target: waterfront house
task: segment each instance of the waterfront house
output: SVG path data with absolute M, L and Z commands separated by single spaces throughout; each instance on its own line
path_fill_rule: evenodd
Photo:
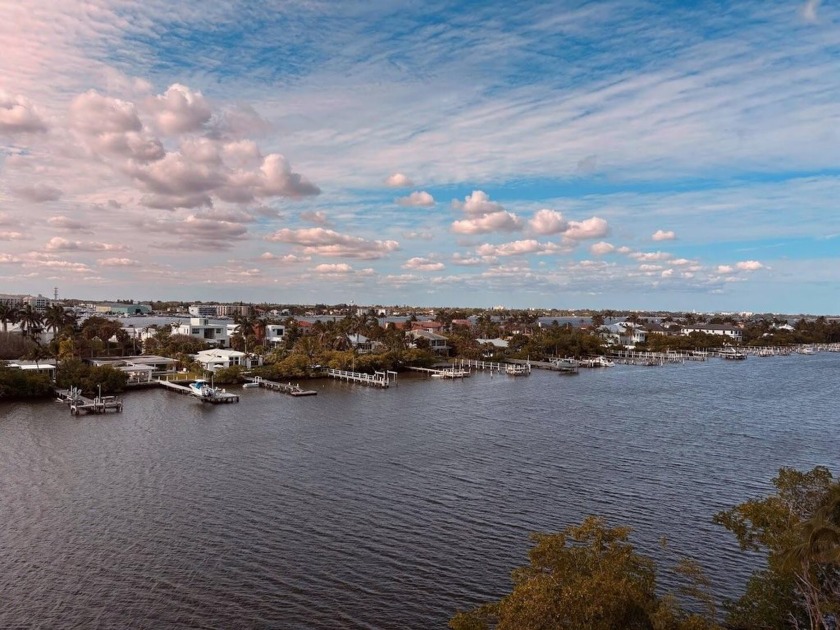
M 610 345 L 620 345 L 629 348 L 634 348 L 637 344 L 646 342 L 647 334 L 647 330 L 639 326 L 626 321 L 615 323 L 601 328 L 599 334 Z
M 413 347 L 418 347 L 417 342 L 421 339 L 425 339 L 428 343 L 429 349 L 438 354 L 446 355 L 448 356 L 450 348 L 448 345 L 448 339 L 444 336 L 425 330 L 413 330 L 408 333 L 415 342 L 410 345 Z
M 226 327 L 222 324 L 211 323 L 209 318 L 191 317 L 188 323 L 177 323 L 172 325 L 172 334 L 178 334 L 190 336 L 204 341 L 213 346 L 220 348 L 224 348 L 229 345 L 229 336 Z
M 198 352 L 195 356 L 196 361 L 201 365 L 203 369 L 211 372 L 219 369 L 240 366 L 246 369 L 250 369 L 254 365 L 261 364 L 261 357 L 258 358 L 246 353 L 229 349 L 211 349 Z
M 688 336 L 693 332 L 698 332 L 713 335 L 723 336 L 738 342 L 742 342 L 743 334 L 742 329 L 736 326 L 717 324 L 694 324 L 692 325 L 686 325 L 682 327 L 682 335 Z
M 51 380 L 55 379 L 56 364 L 54 360 L 31 361 L 19 360 L 14 360 L 16 361 L 7 362 L 5 367 L 13 369 L 19 369 L 29 373 L 45 374 L 49 376 Z

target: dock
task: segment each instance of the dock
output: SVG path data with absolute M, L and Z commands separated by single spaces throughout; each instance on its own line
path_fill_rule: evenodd
M 450 368 L 427 368 L 410 366 L 406 369 L 413 371 L 422 372 L 433 378 L 452 379 L 462 379 L 470 376 L 470 372 L 468 370 L 458 369 L 454 366 Z
M 115 396 L 98 396 L 93 399 L 83 396 L 78 388 L 71 387 L 69 390 L 57 390 L 57 395 L 59 400 L 69 405 L 70 414 L 77 416 L 82 413 L 91 414 L 103 414 L 110 411 L 117 412 L 122 412 L 123 407 L 123 403 L 121 399 Z
M 529 365 L 531 368 L 566 373 L 577 373 L 577 362 L 565 364 L 557 361 L 546 361 L 524 360 L 510 359 L 509 362 L 513 364 L 524 365 Z
M 317 391 L 311 390 L 305 390 L 298 384 L 294 384 L 289 383 L 285 384 L 268 380 L 261 377 L 255 377 L 249 380 L 261 388 L 286 394 L 295 397 L 301 397 L 317 395 Z
M 372 374 L 329 368 L 326 372 L 327 376 L 338 380 L 360 384 L 368 386 L 383 388 L 384 389 L 389 387 L 392 380 L 395 382 L 397 373 L 391 371 L 381 372 L 377 371 Z
M 159 379 L 157 383 L 161 386 L 177 393 L 184 395 L 191 395 L 206 403 L 215 404 L 222 404 L 239 403 L 239 395 L 230 393 L 225 390 L 214 389 L 214 394 L 211 396 L 199 396 L 193 390 L 187 386 L 169 381 Z
M 459 359 L 456 365 L 462 369 L 473 370 L 478 370 L 494 372 L 503 372 L 507 365 L 503 363 L 482 360 L 468 359 Z

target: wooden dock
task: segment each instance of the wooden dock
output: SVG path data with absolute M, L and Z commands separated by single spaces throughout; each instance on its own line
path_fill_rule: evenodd
M 317 391 L 311 390 L 305 390 L 298 385 L 289 383 L 285 384 L 271 381 L 260 377 L 254 377 L 249 381 L 262 388 L 286 394 L 295 397 L 301 397 L 317 395 Z
M 470 376 L 470 371 L 463 369 L 456 369 L 455 367 L 438 369 L 439 368 L 427 368 L 410 366 L 406 368 L 412 371 L 422 372 L 433 378 L 453 379 L 464 378 Z
M 455 364 L 462 369 L 473 370 L 486 370 L 492 372 L 502 372 L 506 369 L 506 364 L 495 362 L 481 360 L 467 359 L 459 359 Z
M 122 400 L 114 396 L 98 396 L 92 399 L 83 396 L 78 388 L 72 388 L 68 390 L 57 390 L 57 395 L 60 401 L 69 405 L 70 413 L 77 416 L 83 413 L 102 414 L 111 411 L 118 412 L 122 412 L 123 406 Z
M 392 379 L 395 383 L 397 373 L 391 371 L 381 372 L 377 371 L 372 374 L 329 368 L 326 372 L 327 376 L 338 380 L 361 384 L 363 385 L 377 387 L 385 389 L 389 387 Z
M 215 404 L 227 404 L 239 402 L 239 396 L 228 392 L 224 390 L 215 389 L 213 396 L 198 396 L 190 387 L 173 382 L 164 380 L 158 380 L 157 382 L 160 386 L 180 394 L 193 396 L 206 403 Z

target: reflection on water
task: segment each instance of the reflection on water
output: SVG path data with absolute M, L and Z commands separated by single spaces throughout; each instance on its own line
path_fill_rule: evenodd
M 709 521 L 715 511 L 766 491 L 778 466 L 837 465 L 834 418 L 840 379 L 840 354 L 813 355 L 649 368 L 619 367 L 567 376 L 540 371 L 527 378 L 481 375 L 457 382 L 401 377 L 398 387 L 383 391 L 317 381 L 318 397 L 297 399 L 259 390 L 243 390 L 240 405 L 203 406 L 198 401 L 157 390 L 129 393 L 123 414 L 74 418 L 56 403 L 0 405 L 0 491 L 4 527 L 0 528 L 0 626 L 158 627 L 411 628 L 443 627 L 454 610 L 497 596 L 509 588 L 509 571 L 525 561 L 529 532 L 556 530 L 593 512 L 635 528 L 634 539 L 647 553 L 660 554 L 658 539 L 667 533 L 673 549 L 695 556 L 707 567 L 721 595 L 737 591 L 746 574 L 732 539 Z

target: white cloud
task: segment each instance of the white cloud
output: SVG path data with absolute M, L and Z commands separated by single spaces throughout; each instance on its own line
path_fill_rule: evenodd
M 444 263 L 421 257 L 413 257 L 405 262 L 402 266 L 403 269 L 408 269 L 418 271 L 439 271 L 444 269 L 445 267 Z
M 398 188 L 405 187 L 409 187 L 414 185 L 413 181 L 407 176 L 402 173 L 395 173 L 388 177 L 385 181 L 385 185 L 389 187 Z
M 0 134 L 9 134 L 43 132 L 47 130 L 47 126 L 43 119 L 31 102 L 26 98 L 20 95 L 13 96 L 0 89 Z
M 350 265 L 345 263 L 329 264 L 318 264 L 314 269 L 315 272 L 321 274 L 342 274 L 342 275 L 351 273 L 353 269 Z
M 127 258 L 107 258 L 105 259 L 98 259 L 97 262 L 100 266 L 107 267 L 138 267 L 141 265 L 140 261 Z
M 363 259 L 375 259 L 383 257 L 399 248 L 399 242 L 391 240 L 371 240 L 339 233 L 333 230 L 317 227 L 294 230 L 286 228 L 277 231 L 265 239 L 269 241 L 292 244 L 301 247 L 304 254 Z
M 110 251 L 123 251 L 128 249 L 126 245 L 118 244 L 91 242 L 73 241 L 59 237 L 54 237 L 49 240 L 45 246 L 46 251 L 83 251 L 87 252 Z
M 592 244 L 589 249 L 592 254 L 598 256 L 605 255 L 611 253 L 616 249 L 614 245 L 604 241 Z
M 490 201 L 489 196 L 483 191 L 477 190 L 465 197 L 464 201 L 453 200 L 451 205 L 453 209 L 460 210 L 469 216 L 474 217 L 480 217 L 491 214 L 497 214 L 505 211 L 504 207 L 500 204 Z
M 24 240 L 28 238 L 22 233 L 15 231 L 0 231 L 0 241 Z
M 501 211 L 488 214 L 480 215 L 475 218 L 462 220 L 453 222 L 451 228 L 454 233 L 471 235 L 478 234 L 483 234 L 498 231 L 505 231 L 509 232 L 521 229 L 522 225 L 520 220 L 516 215 L 506 211 Z
M 652 240 L 656 241 L 675 240 L 676 236 L 674 231 L 665 231 L 660 229 L 651 235 Z
M 532 218 L 529 222 L 530 230 L 534 233 L 540 235 L 550 235 L 565 232 L 569 226 L 560 212 L 548 209 L 540 209 Z
M 665 261 L 670 259 L 674 256 L 667 252 L 634 252 L 629 254 L 630 257 L 639 261 L 648 262 Z
M 193 91 L 186 86 L 177 83 L 170 86 L 164 94 L 151 98 L 147 102 L 148 109 L 153 113 L 156 126 L 163 134 L 171 135 L 199 130 L 211 119 L 212 110 L 200 91 Z
M 569 221 L 568 225 L 568 229 L 563 232 L 563 238 L 576 241 L 605 237 L 609 231 L 607 221 L 598 217 L 592 217 L 581 221 Z
M 765 268 L 765 265 L 758 261 L 752 260 L 737 262 L 735 266 L 738 270 L 747 271 L 756 271 Z
M 729 274 L 733 273 L 735 270 L 734 266 L 728 265 L 719 265 L 716 269 L 717 273 L 722 274 Z
M 435 201 L 432 195 L 424 191 L 416 191 L 407 196 L 398 198 L 395 200 L 398 205 L 409 207 L 429 207 L 435 205 Z
M 475 249 L 480 256 L 506 256 L 525 255 L 535 253 L 539 253 L 545 251 L 547 246 L 533 239 L 515 241 L 498 245 L 484 244 Z

